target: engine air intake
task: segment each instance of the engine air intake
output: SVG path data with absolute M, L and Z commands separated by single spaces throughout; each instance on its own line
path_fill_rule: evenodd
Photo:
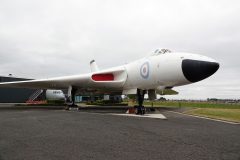
M 114 81 L 114 75 L 112 74 L 95 74 L 93 75 L 92 76 L 92 80 L 97 81 Z

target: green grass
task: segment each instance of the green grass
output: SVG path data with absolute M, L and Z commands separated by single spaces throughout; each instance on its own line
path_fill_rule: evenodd
M 157 101 L 153 102 L 153 104 L 155 107 L 183 107 L 200 108 L 214 108 L 231 109 L 240 109 L 240 104 L 222 104 L 218 103 L 202 102 L 185 102 L 169 101 Z M 152 102 L 144 102 L 144 105 L 147 106 L 151 106 Z
M 228 109 L 212 108 L 197 108 L 199 109 L 194 109 L 186 112 L 184 112 L 188 114 L 201 116 L 211 118 L 224 120 L 236 122 L 240 122 L 240 109 Z

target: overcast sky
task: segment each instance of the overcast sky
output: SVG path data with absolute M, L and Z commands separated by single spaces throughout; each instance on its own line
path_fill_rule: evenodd
M 158 48 L 167 48 L 173 51 L 181 51 L 202 54 L 213 58 L 219 61 L 221 65 L 219 71 L 211 77 L 203 81 L 191 85 L 174 88 L 181 93 L 177 96 L 166 97 L 171 98 L 202 99 L 215 97 L 216 98 L 240 98 L 240 5 L 240 0 L 193 0 L 37 0 L 0 0 L 0 75 L 5 76 L 10 73 L 17 77 L 38 78 L 47 78 L 51 77 L 85 73 L 90 71 L 89 64 L 90 60 L 95 59 L 100 68 L 105 68 L 123 64 L 140 58 L 148 54 Z

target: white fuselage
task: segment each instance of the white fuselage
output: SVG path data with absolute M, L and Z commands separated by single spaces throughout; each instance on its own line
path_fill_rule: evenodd
M 134 88 L 149 89 L 154 89 L 160 87 L 170 87 L 184 85 L 192 83 L 193 82 L 188 81 L 185 77 L 182 70 L 182 61 L 185 59 L 199 60 L 201 61 L 216 62 L 216 61 L 212 59 L 205 56 L 195 54 L 185 53 L 180 53 L 174 52 L 176 53 L 171 53 L 165 54 L 155 55 L 144 58 L 128 64 L 124 66 L 126 68 L 127 74 L 128 75 L 126 81 L 123 86 L 124 89 Z

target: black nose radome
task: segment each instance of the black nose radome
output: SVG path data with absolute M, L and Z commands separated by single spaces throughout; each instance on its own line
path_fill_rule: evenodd
M 182 70 L 184 75 L 188 81 L 192 82 L 196 82 L 204 79 L 210 76 L 216 72 L 219 68 L 219 63 L 213 62 L 204 61 L 194 60 L 186 59 L 182 61 Z

